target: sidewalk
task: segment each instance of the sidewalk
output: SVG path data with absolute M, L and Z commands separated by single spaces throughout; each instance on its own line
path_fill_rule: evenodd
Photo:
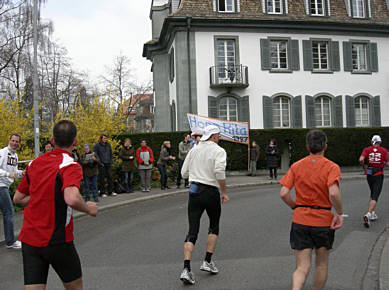
M 111 196 L 104 198 L 100 198 L 100 202 L 98 204 L 99 212 L 116 207 L 138 202 L 179 194 L 185 194 L 188 190 L 182 186 L 180 189 L 176 189 L 176 185 L 171 185 L 171 189 L 166 190 L 162 190 L 159 188 L 153 188 L 151 192 L 143 193 L 145 192 L 136 191 L 130 194 L 120 194 L 116 196 Z M 282 176 L 281 174 L 277 181 L 268 179 L 266 175 L 259 175 L 254 177 L 242 175 L 227 175 L 227 188 L 234 188 L 256 186 L 262 185 L 277 184 Z M 381 258 L 381 263 L 379 275 L 380 289 L 389 289 L 389 238 L 385 243 Z M 360 171 L 356 172 L 351 171 L 349 172 L 342 172 L 342 180 L 361 179 L 365 179 L 365 176 Z M 23 221 L 23 212 L 21 211 L 15 213 L 14 220 L 15 234 L 18 235 Z M 3 226 L 0 226 L 0 246 L 4 246 L 4 237 Z M 75 211 L 73 215 L 75 219 L 86 214 Z

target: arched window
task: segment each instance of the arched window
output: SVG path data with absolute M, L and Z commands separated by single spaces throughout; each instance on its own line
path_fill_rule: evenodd
M 369 112 L 370 108 L 370 101 L 368 97 L 364 96 L 360 96 L 355 99 L 355 125 L 358 127 L 365 127 L 370 126 L 370 116 Z
M 290 100 L 288 97 L 284 96 L 278 96 L 280 97 L 275 97 L 273 100 L 273 127 L 276 128 L 290 128 Z
M 238 106 L 237 99 L 232 97 L 224 97 L 220 99 L 219 104 L 219 118 L 224 120 L 237 121 L 238 119 Z
M 331 125 L 331 113 L 332 115 L 331 108 L 331 99 L 328 97 L 324 96 L 320 96 L 315 99 L 315 127 L 330 127 Z

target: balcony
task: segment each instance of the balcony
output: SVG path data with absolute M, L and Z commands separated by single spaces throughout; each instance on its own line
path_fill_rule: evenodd
M 226 66 L 214 66 L 210 67 L 210 88 L 245 88 L 249 86 L 248 79 L 248 67 L 241 65 L 230 65 Z

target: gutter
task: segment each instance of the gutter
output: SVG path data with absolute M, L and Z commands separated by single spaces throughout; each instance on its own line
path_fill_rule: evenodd
M 192 84 L 191 75 L 191 62 L 190 57 L 191 53 L 190 46 L 190 38 L 191 20 L 192 20 L 191 17 L 188 17 L 187 20 L 187 57 L 188 75 L 188 87 L 189 109 L 189 113 L 191 113 L 193 112 L 192 107 L 192 95 L 191 88 Z

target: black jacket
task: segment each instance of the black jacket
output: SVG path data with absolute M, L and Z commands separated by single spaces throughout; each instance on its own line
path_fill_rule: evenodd
M 276 145 L 272 146 L 268 145 L 265 150 L 267 168 L 277 168 L 278 166 L 278 155 L 279 153 L 278 148 Z
M 107 141 L 104 146 L 103 144 L 99 142 L 97 143 L 96 143 L 93 149 L 94 153 L 95 152 L 99 159 L 101 163 L 108 164 L 112 164 L 112 150 L 110 145 Z

